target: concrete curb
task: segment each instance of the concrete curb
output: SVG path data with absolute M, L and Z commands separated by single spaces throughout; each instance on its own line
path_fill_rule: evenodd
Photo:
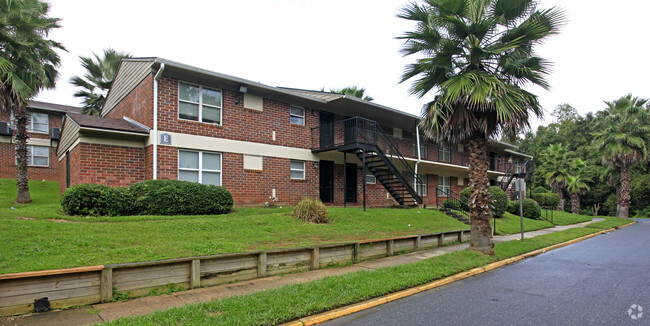
M 571 240 L 544 248 L 489 264 L 485 266 L 472 269 L 416 287 L 404 290 L 362 302 L 319 314 L 307 317 L 288 323 L 282 324 L 282 326 L 307 326 L 314 325 L 341 317 L 377 306 L 435 288 L 460 280 L 498 268 L 505 266 L 523 259 L 538 255 L 545 252 L 575 243 L 634 224 L 637 222 L 633 221 L 624 225 L 601 231 Z

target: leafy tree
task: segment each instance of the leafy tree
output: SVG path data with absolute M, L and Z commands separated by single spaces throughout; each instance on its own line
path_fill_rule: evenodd
M 548 185 L 555 190 L 560 198 L 560 202 L 557 209 L 563 212 L 564 208 L 564 190 L 567 184 L 567 175 L 569 171 L 569 160 L 566 148 L 561 144 L 552 144 L 541 155 L 540 160 L 541 164 L 539 169 L 543 174 Z
M 0 1 L 0 109 L 4 111 L 12 111 L 14 116 L 17 163 L 17 203 L 24 203 L 31 202 L 31 197 L 29 191 L 27 165 L 27 129 L 26 105 L 27 100 L 35 96 L 42 88 L 53 88 L 58 73 L 56 69 L 60 62 L 60 58 L 55 49 L 65 49 L 62 45 L 46 38 L 51 29 L 60 27 L 58 24 L 59 18 L 51 18 L 47 16 L 49 4 L 36 0 Z
M 414 79 L 410 92 L 421 98 L 434 89 L 437 95 L 424 108 L 421 126 L 425 136 L 437 142 L 466 143 L 470 153 L 470 182 L 471 188 L 470 207 L 471 233 L 470 248 L 488 254 L 493 254 L 490 221 L 491 216 L 488 171 L 488 140 L 501 133 L 511 135 L 529 127 L 530 115 L 542 116 L 543 112 L 536 96 L 523 88 L 528 85 L 538 85 L 548 90 L 549 86 L 544 77 L 548 74 L 549 62 L 533 54 L 534 47 L 548 36 L 558 33 L 558 27 L 565 20 L 562 11 L 556 8 L 537 10 L 537 0 L 430 0 L 422 5 L 411 3 L 402 9 L 398 17 L 415 22 L 415 31 L 406 32 L 399 38 L 406 41 L 401 52 L 406 56 L 417 54 L 419 58 L 415 63 L 407 66 L 401 82 Z
M 83 77 L 76 76 L 71 79 L 70 83 L 81 88 L 73 96 L 82 98 L 84 105 L 81 113 L 93 115 L 100 115 L 101 110 L 105 102 L 107 94 L 111 86 L 120 62 L 122 58 L 130 57 L 130 54 L 119 52 L 109 48 L 103 51 L 103 57 L 93 53 L 93 57 L 88 57 L 80 56 L 79 58 L 82 65 L 86 71 Z
M 571 195 L 572 201 L 572 214 L 580 214 L 581 210 L 580 203 L 580 196 L 585 194 L 590 188 L 587 183 L 592 180 L 586 176 L 587 166 L 581 159 L 577 158 L 571 162 L 570 173 L 566 178 L 567 189 Z
M 362 99 L 366 101 L 372 101 L 375 100 L 371 97 L 366 95 L 365 93 L 366 89 L 362 87 L 363 88 L 359 88 L 355 85 L 351 86 L 350 86 L 339 89 L 330 89 L 330 92 L 335 93 L 351 96 Z M 324 92 L 324 89 L 320 90 Z
M 620 177 L 617 192 L 617 202 L 619 207 L 617 217 L 627 218 L 629 214 L 630 196 L 630 167 L 637 163 L 646 161 L 648 157 L 647 146 L 648 136 L 650 132 L 650 118 L 648 114 L 648 109 L 643 107 L 649 101 L 645 99 L 640 99 L 629 94 L 611 102 L 606 102 L 608 107 L 605 111 L 601 111 L 601 119 L 598 124 L 599 131 L 595 133 L 595 140 L 602 157 L 603 162 L 620 170 Z

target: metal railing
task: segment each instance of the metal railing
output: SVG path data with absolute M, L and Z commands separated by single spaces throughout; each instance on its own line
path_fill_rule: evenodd
M 436 191 L 436 206 L 441 207 L 441 203 L 443 207 L 445 207 L 469 217 L 469 206 L 467 200 L 461 195 L 449 189 L 448 190 L 437 186 Z M 446 198 L 444 202 L 440 203 L 440 197 Z M 447 206 L 444 204 L 448 202 Z

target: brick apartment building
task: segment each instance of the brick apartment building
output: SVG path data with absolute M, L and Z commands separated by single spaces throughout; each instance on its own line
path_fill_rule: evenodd
M 61 192 L 73 184 L 98 183 L 113 186 L 125 186 L 148 179 L 179 179 L 224 186 L 232 192 L 236 205 L 262 205 L 276 200 L 277 204 L 293 204 L 303 197 L 315 197 L 333 205 L 361 204 L 364 198 L 369 205 L 380 206 L 418 202 L 433 205 L 452 191 L 457 192 L 468 186 L 467 155 L 462 145 L 435 144 L 418 137 L 416 132 L 420 117 L 374 103 L 343 95 L 323 92 L 273 87 L 159 58 L 131 58 L 122 60 L 100 117 L 69 113 L 64 120 L 56 156 L 59 163 Z M 491 145 L 490 178 L 496 183 L 509 180 L 530 157 L 517 152 L 515 146 L 495 141 Z
M 30 137 L 27 141 L 28 149 L 28 179 L 55 181 L 59 180 L 59 165 L 56 153 L 62 120 L 66 113 L 79 113 L 82 108 L 35 101 L 30 101 L 26 107 L 28 121 L 27 130 Z M 16 178 L 17 172 L 15 145 L 13 137 L 13 118 L 10 112 L 0 113 L 0 178 Z

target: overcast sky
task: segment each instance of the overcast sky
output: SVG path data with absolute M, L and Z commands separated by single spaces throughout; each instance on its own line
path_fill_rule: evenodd
M 81 101 L 73 97 L 75 89 L 68 82 L 73 76 L 84 74 L 77 57 L 99 53 L 110 47 L 140 57 L 159 57 L 272 85 L 317 90 L 357 85 L 365 88 L 375 102 L 418 115 L 422 107 L 433 95 L 420 99 L 408 94 L 409 83 L 398 84 L 403 67 L 415 60 L 398 54 L 402 42 L 393 38 L 414 27 L 409 23 L 395 17 L 401 7 L 407 4 L 407 0 L 232 0 L 197 1 L 51 0 L 50 17 L 61 18 L 61 27 L 50 34 L 50 38 L 64 44 L 68 51 L 61 53 L 62 63 L 56 89 L 42 92 L 36 100 L 79 106 Z M 545 122 L 533 121 L 533 127 L 551 121 L 550 113 L 558 104 L 569 103 L 583 113 L 604 109 L 603 101 L 611 101 L 630 92 L 639 97 L 650 97 L 647 79 L 650 74 L 648 47 L 650 1 L 633 0 L 606 1 L 596 0 L 541 0 L 540 9 L 558 5 L 565 9 L 569 21 L 560 34 L 551 38 L 537 49 L 539 54 L 555 63 L 549 80 L 552 90 L 533 89 L 547 112 Z

